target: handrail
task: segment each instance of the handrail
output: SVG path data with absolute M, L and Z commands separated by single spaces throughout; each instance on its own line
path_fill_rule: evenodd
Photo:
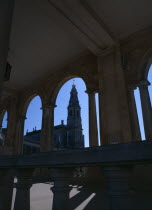
M 94 147 L 78 149 L 54 151 L 45 153 L 40 153 L 29 155 L 16 155 L 0 156 L 0 168 L 40 168 L 49 167 L 66 167 L 89 166 L 96 166 L 117 165 L 121 165 L 144 164 L 152 164 L 152 141 L 140 141 L 138 142 L 134 142 L 117 144 L 100 146 L 101 147 Z

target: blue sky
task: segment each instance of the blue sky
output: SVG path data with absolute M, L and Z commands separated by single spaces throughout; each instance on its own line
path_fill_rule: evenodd
M 58 96 L 56 102 L 57 107 L 55 109 L 54 125 L 57 125 L 61 123 L 61 120 L 64 120 L 65 125 L 66 124 L 67 116 L 67 108 L 70 96 L 70 92 L 72 87 L 73 81 L 73 79 L 65 83 L 60 90 L 58 94 Z M 89 146 L 88 137 L 88 96 L 85 92 L 86 88 L 85 84 L 83 80 L 79 78 L 75 78 L 75 84 L 78 92 L 78 96 L 81 108 L 82 125 L 83 129 L 83 133 L 85 136 L 85 146 Z M 40 96 L 36 96 L 31 102 L 28 108 L 26 118 L 24 132 L 25 134 L 28 128 L 28 131 L 32 131 L 35 126 L 37 129 L 41 129 L 42 112 L 41 107 L 41 101 L 39 97 Z M 135 96 L 138 113 L 142 138 L 142 139 L 146 139 L 145 138 L 142 115 L 139 91 L 137 88 L 134 92 Z M 152 84 L 152 66 L 151 67 L 149 71 L 148 77 L 148 81 Z M 98 97 L 96 93 L 96 102 L 98 121 L 99 125 Z M 7 114 L 5 114 L 2 125 L 4 126 L 2 127 L 6 127 L 7 123 L 6 118 L 7 120 Z M 149 85 L 149 91 L 152 102 L 152 85 L 150 87 Z
M 61 120 L 64 120 L 64 124 L 68 123 L 67 122 L 67 109 L 69 101 L 71 88 L 72 88 L 73 81 L 73 79 L 76 86 L 76 88 L 78 92 L 78 96 L 81 108 L 81 113 L 82 123 L 83 133 L 85 137 L 85 147 L 89 146 L 88 137 L 88 96 L 86 92 L 85 94 L 86 88 L 85 84 L 83 80 L 79 78 L 74 78 L 65 83 L 60 90 L 57 97 L 56 103 L 57 107 L 55 108 L 54 117 L 54 125 L 58 125 L 61 124 Z M 37 95 L 32 101 L 28 109 L 26 117 L 24 133 L 26 133 L 27 129 L 29 130 L 27 131 L 32 131 L 35 125 L 37 129 L 41 129 L 41 125 L 42 111 L 40 110 L 41 104 L 40 98 Z

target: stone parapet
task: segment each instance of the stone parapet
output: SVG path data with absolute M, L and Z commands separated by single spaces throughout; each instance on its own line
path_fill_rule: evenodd
M 1 156 L 0 163 L 0 168 L 23 168 L 21 167 L 28 168 L 40 168 L 61 167 L 94 166 L 117 165 L 144 164 L 142 163 L 148 164 L 152 164 L 152 141 L 137 141 L 139 142 L 134 142 L 118 144 L 108 145 L 97 147 L 77 149 L 69 150 L 55 151 L 30 155 L 17 155 Z

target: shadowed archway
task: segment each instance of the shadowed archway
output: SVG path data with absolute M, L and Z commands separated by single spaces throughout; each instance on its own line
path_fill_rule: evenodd
M 58 106 L 55 108 L 54 117 L 54 126 L 58 126 L 64 123 L 64 125 L 67 125 L 68 113 L 68 111 L 67 109 L 69 105 L 70 96 L 70 92 L 71 92 L 73 86 L 75 86 L 76 90 L 78 93 L 78 99 L 80 107 L 80 113 L 82 122 L 82 126 L 84 137 L 85 147 L 88 147 L 89 145 L 89 141 L 88 122 L 88 96 L 85 92 L 86 90 L 86 86 L 84 82 L 81 78 L 72 78 L 64 83 L 59 91 L 56 99 L 56 103 L 54 103 Z M 72 111 L 71 109 L 71 111 L 69 114 L 70 115 Z M 63 120 L 62 122 L 60 121 Z

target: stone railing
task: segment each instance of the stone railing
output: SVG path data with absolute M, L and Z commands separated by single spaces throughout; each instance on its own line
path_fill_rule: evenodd
M 15 186 L 17 190 L 14 208 L 14 210 L 30 210 L 30 199 L 29 192 L 36 176 L 35 169 L 39 168 L 42 172 L 46 170 L 48 181 L 55 183 L 51 189 L 54 193 L 53 204 L 53 210 L 69 209 L 69 194 L 72 188 L 71 184 L 74 177 L 74 173 L 78 167 L 82 167 L 92 168 L 98 167 L 102 168 L 103 176 L 106 183 L 106 190 L 109 195 L 110 203 L 109 201 L 110 206 L 105 209 L 108 210 L 131 210 L 130 195 L 130 188 L 128 182 L 130 176 L 135 165 L 148 164 L 152 164 L 152 141 L 136 142 L 121 144 L 98 147 L 70 150 L 56 151 L 52 152 L 35 154 L 26 156 L 14 156 L 16 155 L 1 156 L 0 161 L 0 191 L 2 196 L 0 198 L 0 209 L 10 210 L 14 176 L 17 177 L 17 182 Z
M 0 156 L 5 155 L 13 155 L 14 154 L 13 149 L 14 148 L 0 145 Z

